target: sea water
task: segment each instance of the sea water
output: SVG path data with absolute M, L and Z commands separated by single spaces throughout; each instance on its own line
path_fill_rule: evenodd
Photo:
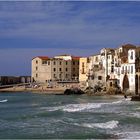
M 129 100 L 125 100 L 122 96 L 98 96 L 74 95 L 50 95 L 27 93 L 0 93 L 0 138 L 3 139 L 27 139 L 25 138 L 32 139 L 52 139 L 50 138 L 57 139 L 129 139 L 136 139 L 140 138 L 140 102 L 133 102 Z

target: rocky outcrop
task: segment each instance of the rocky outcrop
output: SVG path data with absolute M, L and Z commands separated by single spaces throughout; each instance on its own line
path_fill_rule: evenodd
M 140 101 L 140 95 L 135 95 L 137 96 L 133 96 L 131 97 L 131 101 Z
M 67 89 L 64 91 L 64 95 L 78 95 L 85 94 L 85 92 L 78 88 L 70 88 L 72 89 Z

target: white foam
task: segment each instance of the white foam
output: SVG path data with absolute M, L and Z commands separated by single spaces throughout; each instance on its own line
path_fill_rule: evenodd
M 68 104 L 64 106 L 47 107 L 46 109 L 49 111 L 54 111 L 61 110 L 67 112 L 75 112 L 88 111 L 92 109 L 100 108 L 104 105 L 105 105 L 120 104 L 125 102 L 125 100 L 121 100 L 117 101 L 108 103 L 88 103 L 74 104 Z
M 57 107 L 48 107 L 44 109 L 47 109 L 49 111 L 55 111 L 59 110 L 63 108 L 63 106 L 59 106 Z
M 134 117 L 139 118 L 140 118 L 140 112 L 134 112 L 136 113 L 131 113 Z
M 120 101 L 116 101 L 109 104 L 119 104 L 125 101 L 123 100 L 118 100 Z
M 62 110 L 64 111 L 71 112 L 77 112 L 85 110 L 87 110 L 95 108 L 100 108 L 102 104 L 100 103 L 87 103 L 85 104 L 71 104 L 65 106 L 65 108 L 64 106 Z
M 136 140 L 134 139 L 139 139 L 140 140 L 140 132 L 139 131 L 136 131 L 132 132 L 125 132 L 117 133 L 118 136 L 122 138 L 131 139 Z
M 86 103 L 82 104 L 70 104 L 63 106 L 48 107 L 46 107 L 40 108 L 44 110 L 45 109 L 49 111 L 54 111 L 61 110 L 67 112 L 79 112 L 85 110 L 87 110 L 95 108 L 100 108 L 102 104 L 103 103 Z
M 136 109 L 136 110 L 140 110 L 140 107 L 139 107 L 137 108 Z
M 4 100 L 0 100 L 0 103 L 3 103 L 9 101 L 6 99 Z
M 103 123 L 87 123 L 79 124 L 75 123 L 75 125 L 86 127 L 91 128 L 95 128 L 108 129 L 113 129 L 118 127 L 119 122 L 114 120 L 111 121 Z

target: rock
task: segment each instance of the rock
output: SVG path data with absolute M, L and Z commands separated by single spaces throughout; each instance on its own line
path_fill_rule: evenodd
M 133 96 L 131 97 L 131 101 L 140 101 L 140 95 L 136 95 L 138 96 Z
M 72 89 L 67 89 L 64 91 L 64 95 L 69 95 L 73 94 L 78 95 L 85 94 L 85 92 L 80 89 L 76 88 Z

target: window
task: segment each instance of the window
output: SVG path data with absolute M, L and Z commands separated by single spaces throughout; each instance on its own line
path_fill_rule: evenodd
M 59 74 L 59 78 L 61 79 L 61 74 Z
M 36 64 L 38 64 L 38 61 L 36 59 Z
M 130 59 L 133 59 L 133 50 L 131 53 Z
M 125 71 L 127 74 L 127 66 L 125 66 Z
M 67 67 L 66 70 L 67 71 L 68 71 Z
M 118 68 L 118 75 L 120 75 L 120 68 Z
M 61 60 L 59 64 L 61 65 L 62 64 Z
M 47 61 L 46 60 L 42 60 L 42 64 L 47 64 Z
M 113 74 L 114 70 L 114 67 L 112 65 L 111 67 L 111 71 Z
M 68 74 L 66 74 L 66 78 L 68 78 Z
M 124 67 L 123 65 L 121 73 L 123 74 L 124 72 Z
M 94 75 L 92 75 L 91 78 L 91 80 L 94 80 Z
M 67 60 L 66 62 L 66 66 L 68 64 Z
M 82 74 L 85 74 L 85 71 L 83 66 L 82 70 Z
M 110 82 L 110 87 L 112 87 L 112 82 Z
M 130 73 L 130 66 L 128 66 L 128 73 Z
M 131 73 L 133 73 L 133 66 L 131 66 Z
M 38 76 L 38 74 L 36 74 L 36 79 Z
M 85 74 L 85 70 L 84 67 L 85 63 L 83 61 L 82 64 L 82 74 Z
M 102 80 L 102 76 L 98 76 L 98 80 Z
M 78 64 L 79 66 L 79 61 L 77 62 Z
M 50 61 L 48 61 L 48 65 L 50 65 Z
M 59 72 L 60 71 L 63 69 L 59 68 Z
M 56 69 L 56 68 L 53 69 L 55 73 Z
M 36 70 L 38 70 L 38 67 L 36 67 Z
M 54 78 L 56 78 L 56 75 L 54 73 Z
M 75 61 L 74 60 L 73 65 L 75 65 Z
M 98 62 L 98 57 L 97 58 L 96 56 L 95 61 Z
M 55 60 L 53 64 L 56 65 L 56 64 Z

